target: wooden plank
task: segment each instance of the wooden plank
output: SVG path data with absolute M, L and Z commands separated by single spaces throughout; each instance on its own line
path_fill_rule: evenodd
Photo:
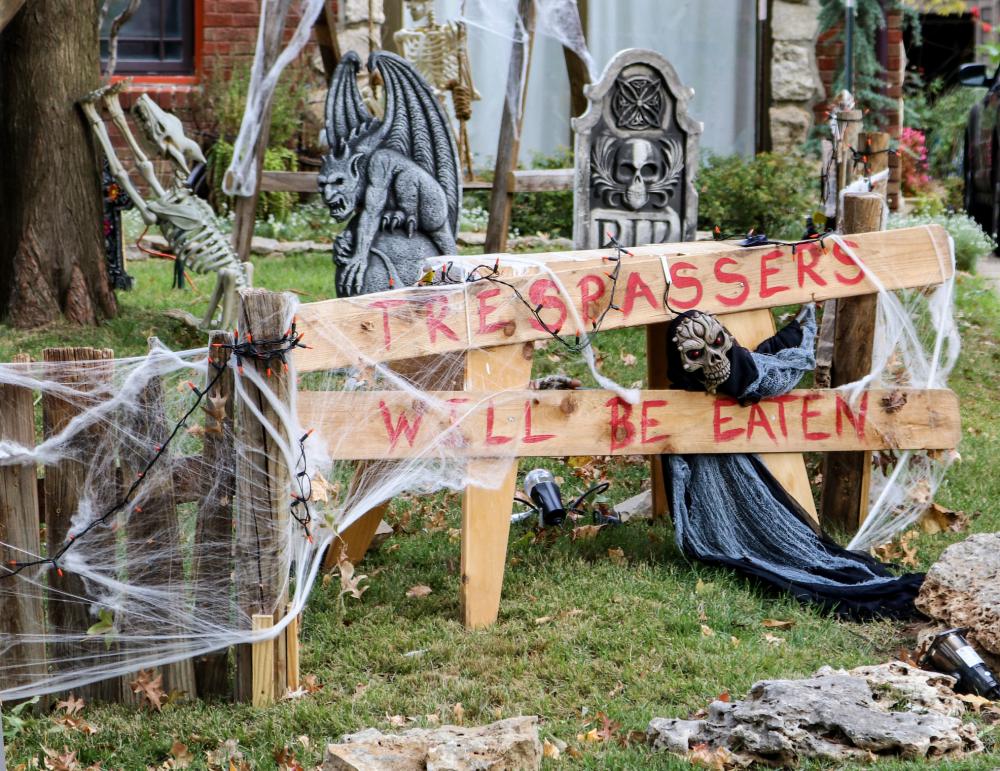
M 510 222 L 513 190 L 508 189 L 509 174 L 517 165 L 533 39 L 535 22 L 535 5 L 533 0 L 518 0 L 518 12 L 523 30 L 523 34 L 515 36 L 511 49 L 504 103 L 499 133 L 494 173 L 494 183 L 488 209 L 489 215 L 485 245 L 485 252 L 505 252 Z M 518 95 L 515 104 L 508 96 L 512 94 Z
M 379 526 L 388 509 L 390 501 L 385 501 L 364 514 L 345 529 L 334 540 L 328 550 L 324 560 L 324 570 L 332 570 L 336 565 L 342 549 L 346 549 L 346 557 L 353 565 L 361 561 L 369 548 Z
M 180 546 L 180 531 L 170 463 L 170 455 L 166 455 L 143 476 L 143 481 L 130 500 L 129 509 L 124 513 L 127 550 L 125 556 L 126 573 L 130 586 L 151 590 L 161 598 L 172 595 L 175 607 L 182 607 L 186 600 L 185 572 Z M 129 416 L 129 431 L 122 439 L 119 456 L 122 470 L 123 487 L 127 489 L 144 470 L 155 453 L 154 446 L 170 434 L 164 409 L 165 403 L 161 378 L 153 376 L 137 396 L 137 410 Z M 163 628 L 158 622 L 150 622 L 153 609 L 143 595 L 136 593 L 127 597 L 117 623 L 124 638 L 148 636 Z M 162 667 L 164 690 L 169 693 L 175 691 L 190 699 L 197 696 L 192 660 L 182 660 Z M 149 346 L 151 350 L 160 344 L 156 338 L 149 338 Z M 173 632 L 180 635 L 185 630 L 178 628 Z M 138 697 L 132 692 L 130 702 Z M 126 675 L 126 683 L 134 678 Z
M 507 183 L 510 192 L 526 193 L 572 190 L 572 169 L 521 169 L 510 172 Z M 263 171 L 261 175 L 261 191 L 268 192 L 318 193 L 318 172 Z M 485 180 L 464 180 L 462 188 L 467 190 L 476 189 L 492 190 L 493 182 Z
M 846 455 L 830 455 L 825 459 L 823 472 L 822 521 L 824 528 L 851 533 L 856 531 L 867 512 L 871 472 L 871 456 L 869 452 L 859 452 Z M 877 294 L 867 294 L 862 296 L 838 300 L 835 324 L 833 357 L 830 374 L 832 386 L 837 387 L 860 379 L 869 373 L 872 364 L 877 316 Z M 844 227 L 847 232 L 880 228 L 885 204 L 883 195 L 875 192 L 844 195 Z
M 608 390 L 551 391 L 507 390 L 497 382 L 487 385 L 492 390 L 428 392 L 421 400 L 401 392 L 298 392 L 300 422 L 317 427 L 333 459 L 398 458 L 416 457 L 439 441 L 443 431 L 455 429 L 456 455 L 468 457 L 555 457 L 573 455 L 617 455 L 691 453 L 771 453 L 819 451 L 841 452 L 878 449 L 952 449 L 960 440 L 958 398 L 950 390 L 869 390 L 854 408 L 838 390 L 795 390 L 786 395 L 762 400 L 757 406 L 739 407 L 731 398 L 676 390 L 641 391 L 639 403 L 629 406 Z
M 869 176 L 873 177 L 889 168 L 889 155 L 888 151 L 890 139 L 889 133 L 883 132 L 867 132 L 859 134 L 859 149 L 867 160 Z M 872 191 L 886 198 L 889 178 L 873 183 Z M 857 232 L 845 229 L 844 233 Z
M 272 705 L 275 701 L 274 661 L 275 647 L 273 639 L 267 639 L 252 644 L 252 706 L 260 708 Z M 274 627 L 274 618 L 271 613 L 266 614 L 253 614 L 252 619 L 252 631 L 260 632 Z
M 194 545 L 192 582 L 196 612 L 205 617 L 228 618 L 232 611 L 230 592 L 223 589 L 231 586 L 233 537 L 233 499 L 235 495 L 235 477 L 232 460 L 235 456 L 233 437 L 234 407 L 233 403 L 234 383 L 233 370 L 228 367 L 229 351 L 219 346 L 233 343 L 233 334 L 216 330 L 209 337 L 209 365 L 207 369 L 205 388 L 214 380 L 215 384 L 206 396 L 202 459 L 197 477 L 210 486 L 200 493 Z M 199 697 L 231 696 L 232 686 L 229 675 L 228 650 L 224 649 L 199 657 L 195 662 L 195 674 Z M 216 367 L 225 367 L 216 380 Z
M 94 425 L 73 439 L 70 456 L 45 469 L 45 517 L 48 554 L 55 554 L 66 542 L 73 516 L 77 513 L 81 496 L 90 487 L 97 501 L 111 501 L 116 497 L 115 450 L 106 428 Z M 80 347 L 44 349 L 43 354 L 49 379 L 65 384 L 77 392 L 71 396 L 46 392 L 42 398 L 44 434 L 49 437 L 62 431 L 74 417 L 92 407 L 95 399 L 103 399 L 107 394 L 89 395 L 104 380 L 109 378 L 113 350 Z M 71 571 L 50 570 L 47 575 L 49 590 L 47 605 L 49 634 L 80 635 L 93 624 L 89 601 L 92 597 L 82 577 Z M 77 689 L 77 695 L 89 700 L 111 702 L 122 698 L 121 678 L 115 677 Z M 49 654 L 53 661 L 78 660 L 86 646 L 65 642 L 52 645 Z M 107 527 L 96 528 L 87 539 L 112 551 L 115 536 L 110 521 Z M 103 650 L 105 642 L 95 639 L 93 647 Z M 92 457 L 93 463 L 84 462 L 85 457 Z
M 27 685 L 43 676 L 46 671 L 44 643 L 15 641 L 13 636 L 40 635 L 44 632 L 43 591 L 37 584 L 7 577 L 0 588 L 0 637 L 10 640 L 3 654 L 7 668 L 0 678 L 0 689 L 9 689 Z M 32 463 L 18 466 L 0 466 L 0 542 L 8 545 L 0 548 L 0 576 L 11 561 L 27 560 L 41 554 L 39 527 L 39 508 L 36 465 Z M 26 447 L 35 447 L 35 426 L 32 390 L 8 385 L 0 385 L 0 440 L 8 440 Z M 28 363 L 30 359 L 26 354 L 17 354 L 12 360 L 14 365 Z
M 287 581 L 290 555 L 283 541 L 289 518 L 290 490 L 289 471 L 278 443 L 263 427 L 257 413 L 280 433 L 284 431 L 284 424 L 270 399 L 288 405 L 293 384 L 290 375 L 275 363 L 252 359 L 243 362 L 245 370 L 254 369 L 270 393 L 269 397 L 248 378 L 242 381 L 243 394 L 236 404 L 236 429 L 241 450 L 238 454 L 236 480 L 237 499 L 235 577 L 238 602 L 246 617 L 269 613 L 276 621 L 283 615 L 287 602 Z M 259 289 L 245 289 L 240 292 L 242 305 L 240 331 L 258 341 L 281 339 L 290 318 L 289 297 Z M 237 698 L 246 701 L 253 695 L 247 646 L 242 645 L 237 657 Z M 284 667 L 276 676 L 275 690 L 283 695 L 286 687 Z M 273 668 L 276 654 L 272 651 L 270 659 Z M 294 438 L 284 436 L 284 442 L 294 442 Z
M 286 629 L 287 650 L 286 655 L 286 665 L 287 669 L 286 676 L 288 690 L 293 692 L 298 690 L 300 684 L 299 645 L 299 616 L 295 615 L 291 620 Z M 286 614 L 291 613 L 293 606 L 286 606 Z
M 513 498 L 516 486 L 517 460 L 512 457 L 507 468 L 487 457 L 472 457 L 469 461 L 469 474 L 474 478 L 495 479 L 499 472 L 503 474 L 499 486 L 483 487 L 469 484 L 463 492 L 460 600 L 463 622 L 467 628 L 478 628 L 492 624 L 497 619 L 504 574 Z M 466 363 L 465 389 L 453 398 L 466 398 L 458 395 L 488 389 L 524 388 L 530 379 L 533 345 L 525 344 L 470 351 Z
M 668 258 L 673 283 L 669 295 L 670 306 L 678 311 L 696 307 L 707 312 L 726 313 L 873 293 L 875 287 L 837 244 L 827 240 L 825 251 L 817 243 L 793 249 L 777 246 L 742 249 L 732 245 L 709 243 L 662 244 L 634 248 L 622 267 L 614 301 L 622 310 L 609 312 L 601 329 L 641 326 L 668 320 L 674 315 L 663 306 L 665 286 L 662 257 Z M 294 352 L 299 372 L 354 365 L 367 358 L 383 361 L 548 338 L 526 305 L 512 300 L 511 289 L 485 281 L 440 287 L 420 287 L 306 304 L 298 309 L 299 325 L 313 349 Z M 530 300 L 543 305 L 541 313 L 547 325 L 573 336 L 571 312 L 555 281 L 566 288 L 565 297 L 583 320 L 608 303 L 607 249 L 541 255 L 551 273 L 526 272 L 508 280 Z M 940 283 L 951 275 L 946 232 L 937 225 L 849 236 L 846 241 L 889 290 Z M 350 351 L 344 341 L 357 348 Z

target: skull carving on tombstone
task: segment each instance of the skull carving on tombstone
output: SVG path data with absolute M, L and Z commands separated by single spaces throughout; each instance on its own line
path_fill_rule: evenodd
M 672 340 L 679 352 L 683 368 L 688 372 L 701 372 L 704 379 L 706 391 L 714 394 L 719 386 L 730 377 L 730 364 L 727 355 L 735 340 L 715 316 L 698 311 L 693 311 L 681 320 L 676 329 L 676 334 Z
M 618 182 L 625 187 L 625 203 L 633 210 L 640 210 L 649 200 L 649 185 L 661 179 L 664 175 L 662 154 L 658 147 L 648 140 L 640 138 L 630 138 L 621 142 L 617 149 L 615 159 L 615 175 Z

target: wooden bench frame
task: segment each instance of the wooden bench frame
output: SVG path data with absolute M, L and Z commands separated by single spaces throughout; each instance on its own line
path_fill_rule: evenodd
M 724 314 L 724 321 L 743 345 L 752 347 L 775 332 L 770 307 L 873 294 L 876 288 L 834 239 L 819 244 L 741 248 L 729 243 L 708 242 L 663 244 L 633 249 L 623 264 L 614 301 L 622 311 L 608 314 L 602 329 L 646 326 L 651 389 L 666 387 L 665 328 L 672 314 L 663 304 L 667 270 L 673 278 L 669 298 L 673 308 L 697 308 Z M 522 305 L 502 306 L 502 289 L 483 282 L 466 285 L 460 302 L 453 286 L 447 297 L 429 287 L 300 305 L 298 326 L 310 336 L 314 349 L 296 354 L 297 369 L 303 372 L 361 364 L 366 359 L 389 362 L 438 353 L 466 351 L 464 390 L 486 394 L 528 388 L 534 341 L 549 337 Z M 516 459 L 497 488 L 468 487 L 463 498 L 461 561 L 461 605 L 464 624 L 472 629 L 494 623 L 498 614 L 517 468 Z M 944 282 L 953 274 L 945 232 L 937 226 L 853 235 L 844 241 L 887 289 L 922 287 Z M 565 287 L 568 300 L 587 318 L 608 303 L 607 250 L 531 255 L 546 267 L 511 279 L 530 300 L 544 304 L 543 314 L 548 324 L 568 323 L 564 299 L 557 302 L 556 279 Z M 864 449 L 951 446 L 957 443 L 957 403 L 947 393 L 931 392 L 924 403 L 927 429 L 903 440 L 898 432 L 877 432 L 864 440 Z M 815 509 L 801 451 L 814 448 L 792 443 L 776 446 L 763 435 L 738 451 L 764 453 L 770 469 L 795 498 L 815 516 Z M 385 509 L 380 506 L 355 521 L 341 534 L 353 562 L 363 556 Z M 332 325 L 358 347 L 356 361 L 331 345 L 319 330 Z M 386 304 L 413 304 L 413 313 L 389 318 Z M 859 443 L 837 440 L 833 446 L 814 447 L 825 451 L 859 449 Z M 321 420 L 317 411 L 299 409 L 304 426 Z M 587 454 L 563 443 L 553 455 Z M 663 447 L 646 446 L 629 452 L 662 453 Z M 656 506 L 664 510 L 660 481 Z M 826 399 L 825 392 L 813 392 L 809 399 Z M 474 457 L 469 463 L 496 463 Z M 712 397 L 699 395 L 707 405 Z M 381 395 L 391 401 L 391 391 Z

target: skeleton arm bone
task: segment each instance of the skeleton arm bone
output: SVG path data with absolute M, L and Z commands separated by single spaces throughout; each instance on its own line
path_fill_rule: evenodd
M 157 198 L 165 196 L 165 190 L 156 176 L 153 164 L 143 150 L 130 128 L 120 103 L 118 95 L 120 88 L 126 81 L 122 81 L 106 91 L 103 96 L 103 100 L 113 122 L 122 134 L 135 158 L 140 173 L 152 190 Z
M 129 174 L 121 163 L 116 154 L 104 123 L 93 100 L 93 94 L 81 100 L 80 105 L 102 150 L 107 158 L 112 175 L 125 191 L 139 211 L 144 222 L 148 225 L 156 224 L 157 219 L 132 183 Z

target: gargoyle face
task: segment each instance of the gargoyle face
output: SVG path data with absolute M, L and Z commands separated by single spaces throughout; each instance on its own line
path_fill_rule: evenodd
M 346 145 L 339 153 L 330 152 L 324 157 L 318 180 L 319 188 L 333 218 L 338 222 L 342 222 L 349 218 L 359 206 L 362 188 L 361 164 L 364 156 L 360 153 L 352 153 Z
M 646 204 L 649 198 L 648 184 L 663 177 L 663 165 L 660 151 L 647 139 L 634 138 L 623 141 L 616 152 L 615 163 L 615 176 L 617 181 L 626 187 L 625 201 L 631 209 L 637 210 Z
M 205 158 L 199 146 L 184 134 L 182 123 L 178 117 L 161 109 L 146 93 L 139 95 L 132 109 L 134 116 L 150 143 L 155 146 L 161 157 L 171 158 L 186 174 L 190 174 L 191 168 L 194 162 L 206 163 Z

